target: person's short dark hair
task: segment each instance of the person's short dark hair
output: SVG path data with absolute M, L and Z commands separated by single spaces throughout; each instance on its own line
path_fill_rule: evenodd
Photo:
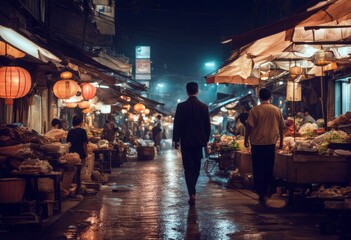
M 193 95 L 197 93 L 198 93 L 198 84 L 195 82 L 188 82 L 186 86 L 186 89 L 188 94 Z
M 162 116 L 160 115 L 155 116 L 159 119 L 161 119 Z
M 303 113 L 308 112 L 309 112 L 309 109 L 308 108 L 304 108 L 303 111 Z
M 84 118 L 80 115 L 76 115 L 73 117 L 72 124 L 74 127 L 80 125 L 82 123 L 83 119 Z
M 260 88 L 259 94 L 259 98 L 264 101 L 265 101 L 269 100 L 271 96 L 271 92 L 270 90 L 266 88 L 262 88 L 261 90 Z
M 60 129 L 62 128 L 62 123 L 60 119 L 54 118 L 53 120 L 52 118 L 51 125 L 53 127 L 55 127 L 57 125 L 59 130 Z

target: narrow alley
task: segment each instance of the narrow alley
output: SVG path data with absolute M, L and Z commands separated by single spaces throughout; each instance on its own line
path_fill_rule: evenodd
M 324 236 L 320 234 L 318 226 L 323 216 L 312 213 L 305 209 L 289 208 L 267 208 L 258 204 L 255 194 L 247 190 L 226 188 L 226 178 L 219 175 L 216 169 L 210 174 L 206 174 L 202 169 L 198 184 L 198 195 L 195 207 L 189 207 L 187 202 L 188 198 L 184 179 L 180 154 L 174 150 L 167 150 L 162 155 L 151 161 L 128 161 L 120 168 L 115 168 L 110 177 L 109 184 L 103 186 L 96 196 L 85 197 L 79 205 L 66 213 L 57 221 L 48 227 L 36 232 L 25 230 L 1 234 L 0 239 L 13 240 L 25 239 L 48 240 L 78 239 L 83 240 L 142 239 L 220 239 L 255 240 L 336 239 L 336 236 Z

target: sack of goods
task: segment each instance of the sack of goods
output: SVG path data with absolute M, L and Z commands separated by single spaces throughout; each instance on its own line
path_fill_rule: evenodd
M 81 162 L 81 161 L 80 157 L 78 153 L 68 153 L 64 155 L 64 159 L 67 163 L 68 164 L 74 165 L 75 164 L 80 164 Z
M 46 160 L 32 159 L 28 159 L 21 163 L 21 164 L 19 168 L 21 173 L 32 174 L 40 174 L 49 173 L 53 171 L 53 169 L 51 165 Z

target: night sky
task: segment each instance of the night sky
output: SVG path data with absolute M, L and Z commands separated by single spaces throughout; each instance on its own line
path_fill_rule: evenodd
M 136 45 L 142 45 L 151 46 L 152 74 L 153 81 L 158 81 L 165 73 L 170 81 L 183 83 L 192 80 L 205 83 L 204 76 L 216 69 L 205 68 L 204 63 L 210 61 L 215 61 L 218 68 L 229 55 L 232 49 L 230 44 L 222 45 L 221 41 L 230 37 L 253 29 L 291 15 L 295 12 L 310 6 L 317 1 L 307 0 L 208 0 L 139 0 L 119 0 L 116 4 L 116 9 L 117 48 L 119 52 L 130 58 L 134 65 L 134 49 Z

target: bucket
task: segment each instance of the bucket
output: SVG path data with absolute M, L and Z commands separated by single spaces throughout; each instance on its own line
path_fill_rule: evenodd
M 22 200 L 25 189 L 25 179 L 19 178 L 1 178 L 0 181 L 0 202 L 7 202 L 11 203 L 23 201 Z
M 144 146 L 140 147 L 137 147 L 137 156 L 139 157 L 137 157 L 139 161 L 146 160 L 153 160 L 155 156 L 155 148 L 153 147 L 149 147 Z

